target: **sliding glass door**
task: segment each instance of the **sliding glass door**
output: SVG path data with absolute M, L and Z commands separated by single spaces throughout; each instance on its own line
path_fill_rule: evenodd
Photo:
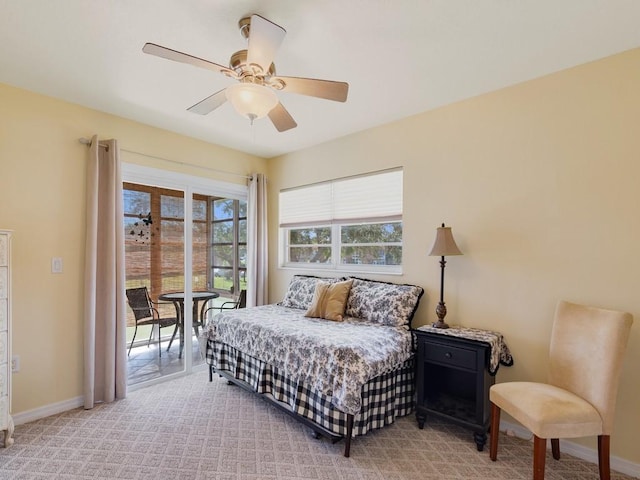
M 127 328 L 129 385 L 157 381 L 162 378 L 191 372 L 193 368 L 205 364 L 197 342 L 207 320 L 218 311 L 223 302 L 233 301 L 246 285 L 246 189 L 244 185 L 227 184 L 190 176 L 166 173 L 158 170 L 125 164 L 123 168 L 126 286 L 129 299 Z M 142 289 L 149 302 L 147 310 L 131 302 Z M 144 318 L 140 312 L 150 314 Z
M 185 255 L 185 196 L 183 191 L 132 183 L 124 183 L 123 188 L 125 235 L 125 264 L 128 305 L 127 314 L 128 368 L 130 384 L 143 382 L 165 375 L 184 372 L 186 363 L 182 360 L 184 345 L 184 315 L 180 295 L 184 295 L 185 287 L 184 259 Z

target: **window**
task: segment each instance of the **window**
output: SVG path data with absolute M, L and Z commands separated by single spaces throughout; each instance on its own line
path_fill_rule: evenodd
M 281 239 L 280 266 L 326 269 L 362 270 L 401 273 L 402 259 L 402 169 L 396 169 L 359 176 L 340 179 L 281 191 L 279 198 L 279 212 Z

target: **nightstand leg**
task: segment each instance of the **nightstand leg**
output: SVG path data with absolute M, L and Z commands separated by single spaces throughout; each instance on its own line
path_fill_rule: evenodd
M 485 430 L 483 430 L 478 432 L 478 431 L 474 432 L 474 439 L 477 446 L 477 450 L 479 451 L 483 451 L 484 445 L 486 444 L 487 438 L 487 434 Z
M 426 414 L 422 413 L 416 413 L 416 418 L 418 423 L 419 429 L 423 429 L 426 421 Z

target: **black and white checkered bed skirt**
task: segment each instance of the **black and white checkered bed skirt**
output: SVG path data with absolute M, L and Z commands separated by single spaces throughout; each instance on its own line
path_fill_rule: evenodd
M 277 368 L 225 344 L 208 340 L 206 348 L 206 362 L 217 371 L 225 371 L 234 377 L 248 384 L 258 393 L 270 395 L 279 402 L 288 404 L 293 412 L 316 423 L 326 429 L 340 436 L 346 436 L 347 415 L 332 406 L 330 397 L 313 390 L 303 382 L 298 382 L 283 375 Z M 381 428 L 394 422 L 395 418 L 410 414 L 414 407 L 414 358 L 412 357 L 394 371 L 379 376 L 371 380 L 362 387 L 362 409 L 354 418 L 353 436 L 364 435 L 370 430 Z

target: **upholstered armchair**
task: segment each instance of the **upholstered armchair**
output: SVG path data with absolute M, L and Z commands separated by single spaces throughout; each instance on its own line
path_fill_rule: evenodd
M 633 319 L 631 314 L 580 305 L 562 301 L 557 305 L 551 337 L 548 383 L 520 382 L 509 382 L 493 385 L 490 390 L 491 416 L 490 458 L 495 462 L 497 455 L 500 414 L 502 409 L 534 434 L 533 457 L 534 480 L 542 480 L 544 476 L 546 449 L 546 439 L 551 439 L 553 459 L 560 459 L 559 439 L 592 436 L 598 436 L 598 455 L 600 480 L 610 479 L 610 437 L 613 427 L 615 406 L 620 372 Z

